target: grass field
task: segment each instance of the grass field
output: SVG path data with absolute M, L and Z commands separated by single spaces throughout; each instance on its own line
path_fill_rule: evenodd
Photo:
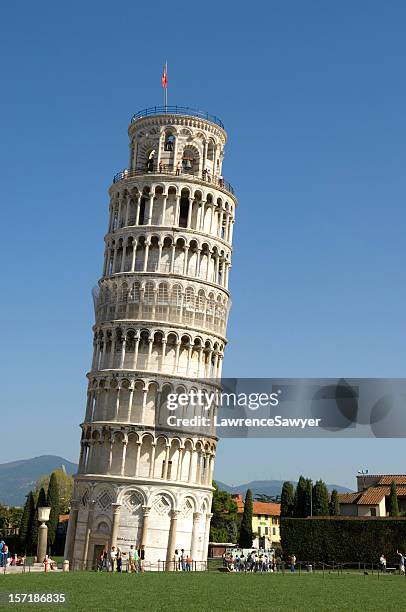
M 127 610 L 188 612 L 192 611 L 257 609 L 327 611 L 399 610 L 404 608 L 406 599 L 406 579 L 397 575 L 367 575 L 355 573 L 347 574 L 289 574 L 224 574 L 215 572 L 167 574 L 148 573 L 141 575 L 77 572 L 66 574 L 29 574 L 0 576 L 0 593 L 18 592 L 65 593 L 69 604 L 63 606 L 56 604 L 29 606 L 0 606 L 24 610 L 66 609 L 73 610 Z

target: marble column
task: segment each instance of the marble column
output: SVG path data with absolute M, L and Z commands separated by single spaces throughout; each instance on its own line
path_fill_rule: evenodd
M 198 534 L 199 534 L 200 523 L 202 515 L 200 512 L 194 512 L 193 517 L 193 523 L 191 539 L 191 549 L 190 553 L 193 561 L 201 560 L 196 558 L 199 546 Z
M 206 513 L 206 522 L 205 533 L 203 549 L 202 554 L 202 561 L 207 562 L 208 548 L 210 529 L 210 522 L 213 515 L 212 513 L 208 513 L 207 515 Z
M 166 563 L 166 571 L 174 571 L 174 566 L 173 559 L 176 546 L 177 525 L 177 521 L 180 511 L 178 510 L 173 510 L 171 513 L 171 517 L 169 533 L 167 550 Z
M 96 501 L 92 500 L 89 502 L 89 506 L 87 522 L 85 535 L 84 552 L 83 551 L 82 568 L 86 570 L 89 566 L 88 555 L 89 546 L 91 531 L 93 523 L 93 519 L 95 506 L 95 502 Z
M 111 541 L 110 548 L 113 546 L 117 547 L 117 540 L 119 528 L 119 524 L 121 504 L 117 503 L 112 503 L 113 517 L 111 536 Z
M 141 546 L 147 547 L 148 536 L 149 516 L 149 515 L 151 508 L 151 507 L 146 506 L 142 506 L 143 514 L 143 521 L 141 539 Z
M 75 499 L 71 501 L 71 507 L 69 516 L 69 520 L 66 538 L 65 544 L 64 557 L 65 560 L 69 560 L 69 561 L 72 566 L 73 558 L 74 546 L 76 531 L 79 508 L 79 500 Z

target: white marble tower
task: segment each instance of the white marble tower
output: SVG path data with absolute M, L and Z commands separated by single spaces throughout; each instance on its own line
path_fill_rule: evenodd
M 212 477 L 216 447 L 215 432 L 169 427 L 162 404 L 169 393 L 214 388 L 221 372 L 230 299 L 228 289 L 232 236 L 236 202 L 232 188 L 221 176 L 226 134 L 219 118 L 184 107 L 147 108 L 133 116 L 128 130 L 130 142 L 129 167 L 116 175 L 110 188 L 110 213 L 102 277 L 94 291 L 95 314 L 93 363 L 89 375 L 87 407 L 82 429 L 80 461 L 75 483 L 65 553 L 74 568 L 91 567 L 104 546 L 119 546 L 125 553 L 131 544 L 145 546 L 147 568 L 158 569 L 158 562 L 172 561 L 175 548 L 184 549 L 202 569 L 207 556 L 211 513 Z

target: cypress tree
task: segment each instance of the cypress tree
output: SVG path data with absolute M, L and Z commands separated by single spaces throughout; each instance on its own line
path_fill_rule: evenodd
M 25 539 L 25 550 L 30 554 L 34 554 L 36 549 L 37 541 L 37 530 L 36 509 L 35 504 L 34 497 L 32 492 L 30 492 L 27 498 L 27 515 L 28 515 Z
M 295 496 L 295 505 L 294 516 L 298 518 L 304 518 L 310 515 L 311 497 L 311 481 L 300 476 L 299 480 L 297 484 Z
M 244 506 L 244 510 L 240 528 L 239 539 L 239 546 L 242 548 L 251 548 L 253 540 L 252 525 L 253 508 L 252 493 L 251 489 L 248 489 L 246 494 Z
M 47 499 L 46 494 L 44 488 L 41 488 L 39 492 L 39 493 L 36 507 L 38 511 L 39 506 L 40 507 L 46 507 L 47 505 Z
M 313 516 L 325 516 L 329 515 L 329 499 L 328 490 L 324 482 L 320 478 L 315 484 L 312 491 L 313 498 L 312 499 L 312 506 Z
M 48 522 L 48 540 L 49 544 L 54 545 L 55 541 L 59 519 L 60 506 L 59 495 L 59 491 L 56 474 L 53 472 L 51 475 L 48 489 L 47 500 L 47 505 L 51 508 L 49 521 Z
M 399 515 L 399 509 L 398 502 L 396 485 L 394 481 L 392 481 L 390 489 L 389 501 L 388 506 L 389 516 L 394 517 L 400 516 Z
M 32 492 L 26 496 L 26 501 L 23 509 L 23 513 L 21 518 L 19 534 L 19 540 L 22 551 L 27 550 L 29 542 L 28 538 L 32 522 L 32 518 L 31 514 L 34 509 L 33 505 L 31 505 L 31 500 Z
M 281 516 L 286 517 L 292 517 L 294 513 L 295 499 L 294 488 L 291 482 L 285 481 L 282 486 L 281 499 Z
M 329 505 L 329 514 L 332 516 L 338 516 L 340 513 L 340 506 L 339 501 L 338 494 L 337 490 L 333 489 L 331 493 L 331 495 Z

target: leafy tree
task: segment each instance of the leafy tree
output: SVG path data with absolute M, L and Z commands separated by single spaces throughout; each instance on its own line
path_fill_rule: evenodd
M 23 511 L 22 508 L 15 507 L 11 507 L 0 505 L 0 535 L 4 536 L 7 530 L 15 530 L 19 528 Z
M 212 515 L 210 530 L 210 540 L 214 542 L 229 542 L 235 543 L 237 538 L 237 505 L 229 492 L 219 490 L 217 484 L 213 481 L 214 490 L 213 494 L 212 509 L 213 517 Z
M 59 493 L 60 512 L 64 513 L 68 512 L 73 491 L 73 480 L 72 476 L 68 475 L 64 469 L 58 469 L 53 472 L 56 476 L 58 485 Z M 37 497 L 41 488 L 47 491 L 49 486 L 50 479 L 50 475 L 42 475 L 37 481 L 35 489 L 35 496 Z
M 398 502 L 396 485 L 394 481 L 391 484 L 388 505 L 389 516 L 394 517 L 400 516 L 399 515 L 399 509 Z
M 340 506 L 339 502 L 338 493 L 336 489 L 333 489 L 331 493 L 329 505 L 329 514 L 332 516 L 338 516 L 340 513 Z
M 314 484 L 312 492 L 312 512 L 313 516 L 325 516 L 329 515 L 329 496 L 327 487 L 324 482 L 320 479 Z
M 253 536 L 252 527 L 253 505 L 252 496 L 252 492 L 249 488 L 246 493 L 243 516 L 241 523 L 239 537 L 239 546 L 243 548 L 248 548 L 252 546 Z
M 297 484 L 295 496 L 295 503 L 294 516 L 298 518 L 302 518 L 306 517 L 310 515 L 311 505 L 311 500 L 312 490 L 311 481 L 300 476 L 299 480 Z
M 285 481 L 282 486 L 281 499 L 281 516 L 287 517 L 291 517 L 294 515 L 295 505 L 295 499 L 294 488 L 291 482 Z
M 47 505 L 51 508 L 49 521 L 48 522 L 48 541 L 52 546 L 55 542 L 57 528 L 59 521 L 60 508 L 59 491 L 57 476 L 54 471 L 50 478 L 47 497 Z

